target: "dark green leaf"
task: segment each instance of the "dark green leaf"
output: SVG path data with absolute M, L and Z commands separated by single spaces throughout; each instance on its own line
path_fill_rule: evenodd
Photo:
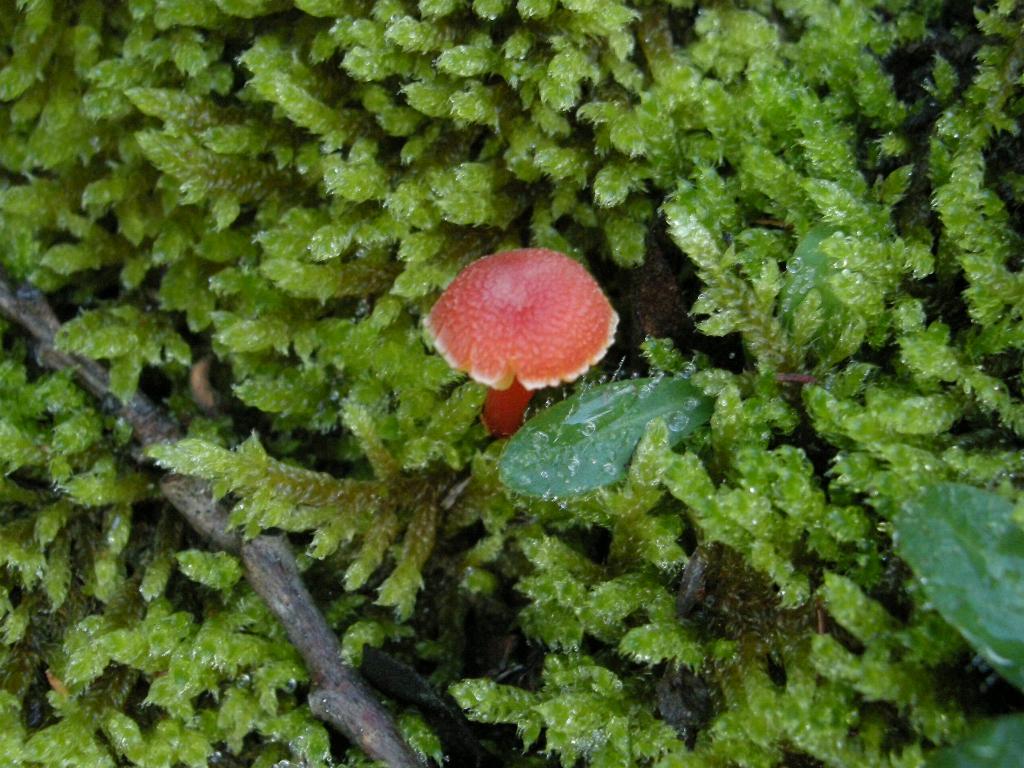
M 712 410 L 712 401 L 685 378 L 657 378 L 613 382 L 585 391 L 553 406 L 532 419 L 511 438 L 500 460 L 501 479 L 509 488 L 526 495 L 551 497 L 577 495 L 622 479 L 627 464 L 648 423 L 659 417 L 664 418 L 672 446 L 709 420 Z
M 1019 765 L 1024 741 L 1024 715 L 1018 714 L 1003 717 L 986 722 L 972 732 L 968 738 L 953 747 L 934 753 L 927 762 L 927 768 L 1003 768 L 1007 766 Z
M 829 226 L 822 225 L 810 229 L 800 242 L 788 262 L 785 278 L 779 297 L 780 317 L 788 325 L 792 324 L 796 311 L 805 298 L 812 290 L 817 289 L 822 295 L 822 299 L 829 309 L 834 309 L 838 302 L 828 285 L 827 281 L 832 271 L 828 258 L 820 248 L 821 243 L 833 234 L 835 230 Z
M 932 604 L 1000 674 L 1019 687 L 1024 689 L 1024 533 L 1014 521 L 1012 505 L 1000 496 L 970 486 L 958 484 L 938 484 L 930 487 L 916 499 L 906 504 L 895 520 L 896 540 L 899 552 L 917 574 Z

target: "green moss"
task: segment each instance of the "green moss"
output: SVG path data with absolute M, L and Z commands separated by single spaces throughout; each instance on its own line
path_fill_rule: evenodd
M 1004 0 L 966 14 L 957 2 L 778 0 L 713 3 L 600 0 L 140 0 L 68 2 L 0 0 L 0 263 L 13 280 L 36 284 L 64 320 L 61 349 L 103 362 L 116 396 L 149 391 L 190 431 L 188 440 L 152 451 L 160 467 L 211 480 L 246 537 L 274 528 L 294 538 L 307 582 L 356 662 L 367 642 L 404 656 L 450 690 L 472 719 L 519 729 L 480 728 L 486 745 L 506 765 L 917 765 L 981 714 L 964 647 L 893 562 L 890 519 L 903 502 L 939 480 L 988 487 L 1018 502 L 1022 465 L 1021 334 L 1021 4 Z M 0 751 L 19 765 L 366 764 L 330 738 L 302 702 L 306 671 L 230 556 L 207 551 L 158 496 L 159 468 L 136 463 L 125 428 L 63 374 L 43 373 L 17 327 L 0 324 L 0 717 Z M 651 425 L 624 481 L 581 498 L 527 500 L 501 487 L 494 444 L 477 421 L 485 389 L 453 372 L 425 342 L 421 317 L 461 267 L 489 251 L 526 245 L 561 249 L 588 264 L 624 319 L 617 347 L 598 373 L 685 372 L 715 404 L 709 428 L 673 451 L 660 424 Z M 392 702 L 414 747 L 438 760 L 441 746 L 421 715 Z M 702 600 L 676 594 L 694 547 L 708 560 Z M 695 334 L 643 341 L 651 319 L 689 313 Z M 700 708 L 665 681 L 685 672 L 708 699 Z M 193 392 L 208 384 L 220 397 L 213 408 Z

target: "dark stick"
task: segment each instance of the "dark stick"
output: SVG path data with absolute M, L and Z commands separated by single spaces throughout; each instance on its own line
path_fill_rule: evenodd
M 228 512 L 213 499 L 208 483 L 191 477 L 169 474 L 161 481 L 161 492 L 200 535 L 215 546 L 241 556 L 248 581 L 285 628 L 288 635 L 307 665 L 313 685 L 307 701 L 312 712 L 357 744 L 372 758 L 394 768 L 421 768 L 423 764 L 403 740 L 390 713 L 377 700 L 358 672 L 342 660 L 340 645 L 302 581 L 291 547 L 282 536 L 261 536 L 245 542 L 228 527 Z M 53 344 L 61 324 L 40 292 L 31 287 L 13 291 L 5 273 L 0 267 L 0 313 L 26 330 L 34 339 L 36 356 L 41 365 L 54 370 L 72 369 L 85 389 L 103 402 L 112 400 L 107 371 L 94 361 L 60 351 Z M 136 394 L 126 403 L 117 402 L 116 413 L 132 425 L 136 441 L 143 450 L 155 444 L 180 439 L 181 434 L 175 423 L 144 395 Z
M 416 670 L 372 646 L 366 645 L 363 649 L 360 671 L 377 689 L 397 700 L 417 706 L 444 745 L 446 758 L 452 765 L 461 768 L 478 768 L 484 764 L 488 757 L 476 739 L 463 713 L 449 696 L 437 693 L 426 679 L 420 676 Z

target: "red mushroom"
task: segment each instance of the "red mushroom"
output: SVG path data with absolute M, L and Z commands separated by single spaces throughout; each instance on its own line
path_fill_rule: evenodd
M 530 248 L 501 252 L 482 258 L 466 267 L 447 288 L 424 321 L 437 349 L 449 364 L 489 387 L 482 420 L 494 436 L 509 436 L 518 429 L 534 390 L 574 380 L 604 356 L 613 339 L 619 318 L 596 282 L 581 265 L 566 255 L 550 250 Z

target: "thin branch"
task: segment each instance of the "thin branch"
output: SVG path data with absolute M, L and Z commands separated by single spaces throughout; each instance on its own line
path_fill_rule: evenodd
M 280 621 L 305 662 L 313 684 L 307 701 L 312 712 L 361 747 L 367 755 L 394 768 L 421 768 L 423 764 L 403 740 L 390 713 L 378 701 L 357 670 L 343 662 L 339 642 L 303 583 L 292 551 L 285 537 L 265 535 L 246 541 L 229 529 L 227 511 L 215 501 L 207 483 L 192 477 L 168 474 L 161 483 L 161 492 L 199 534 L 214 546 L 240 555 L 248 581 Z M 135 439 L 143 450 L 154 444 L 178 440 L 182 436 L 176 424 L 145 396 L 137 393 L 126 403 L 115 400 L 110 392 L 108 372 L 96 362 L 57 350 L 53 341 L 61 325 L 43 295 L 31 286 L 14 291 L 0 266 L 0 313 L 26 330 L 33 337 L 36 357 L 40 364 L 53 370 L 73 370 L 83 387 L 101 401 L 115 403 L 114 411 L 132 426 Z
M 371 645 L 366 645 L 363 650 L 360 672 L 379 690 L 397 700 L 417 706 L 440 739 L 445 749 L 445 756 L 451 765 L 463 768 L 478 768 L 486 763 L 488 756 L 476 739 L 465 716 L 449 695 L 437 693 L 427 680 L 414 669 Z

